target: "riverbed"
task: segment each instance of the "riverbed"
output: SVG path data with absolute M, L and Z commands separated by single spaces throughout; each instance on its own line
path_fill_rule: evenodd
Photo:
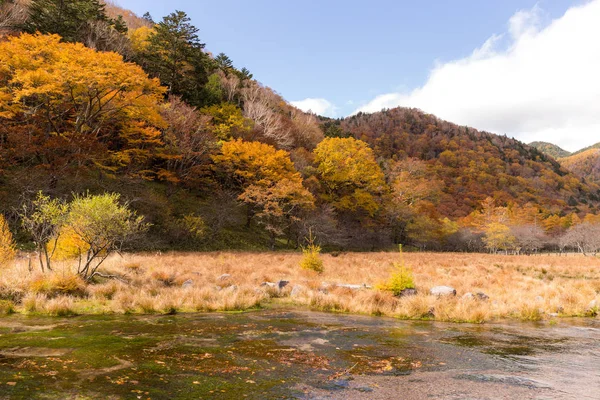
M 0 318 L 0 399 L 335 399 L 600 399 L 600 322 L 596 319 L 567 320 L 539 323 L 454 324 L 425 321 L 401 321 L 389 318 L 332 314 L 286 309 L 226 314 L 221 313 L 136 316 L 86 316 L 66 318 L 29 317 L 17 315 Z

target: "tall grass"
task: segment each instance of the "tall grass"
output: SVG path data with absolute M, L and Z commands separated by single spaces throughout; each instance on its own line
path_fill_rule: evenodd
M 299 268 L 303 255 L 299 253 L 247 253 L 216 252 L 208 253 L 129 254 L 110 256 L 103 268 L 104 273 L 119 279 L 99 278 L 88 286 L 72 279 L 70 262 L 57 262 L 54 274 L 29 273 L 27 259 L 20 259 L 3 269 L 0 275 L 0 300 L 11 300 L 14 311 L 67 315 L 71 313 L 162 313 L 242 310 L 264 306 L 276 302 L 318 310 L 441 320 L 481 322 L 504 318 L 516 318 L 526 320 L 550 319 L 559 316 L 592 316 L 597 313 L 588 309 L 592 299 L 600 305 L 600 259 L 591 257 L 529 256 L 513 256 L 473 254 L 404 253 L 404 266 L 410 266 L 414 285 L 418 292 L 415 296 L 397 298 L 392 291 L 363 288 L 353 289 L 335 286 L 344 283 L 373 286 L 390 279 L 390 265 L 395 262 L 400 266 L 397 253 L 348 253 L 335 256 L 320 254 L 325 270 L 319 274 Z M 447 284 L 457 290 L 458 296 L 450 298 L 438 298 L 428 294 L 430 287 Z M 291 283 L 282 289 L 260 286 L 264 282 L 275 282 L 285 279 Z M 462 297 L 466 292 L 482 292 L 490 296 L 489 301 Z M 412 286 L 406 272 L 402 272 L 399 287 Z M 222 274 L 230 274 L 231 278 L 219 280 Z

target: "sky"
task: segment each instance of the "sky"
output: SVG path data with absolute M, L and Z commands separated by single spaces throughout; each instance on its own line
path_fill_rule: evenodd
M 117 0 L 116 3 L 139 14 L 149 11 L 155 20 L 175 10 L 188 12 L 209 52 L 227 54 L 238 68 L 247 67 L 257 80 L 270 87 L 301 109 L 332 117 L 342 117 L 361 112 L 374 112 L 398 106 L 415 107 L 451 122 L 517 138 L 525 142 L 536 140 L 553 142 L 568 150 L 573 151 L 600 141 L 600 0 L 504 0 L 500 1 L 454 0 L 407 1 L 403 0 L 308 0 L 293 2 L 285 0 L 169 1 Z

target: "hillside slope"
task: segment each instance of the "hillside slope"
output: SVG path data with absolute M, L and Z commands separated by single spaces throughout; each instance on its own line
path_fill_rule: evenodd
M 556 145 L 548 142 L 539 141 L 535 141 L 530 143 L 529 142 L 529 146 L 537 148 L 539 151 L 556 159 L 567 157 L 573 153 L 567 151 Z
M 600 184 L 600 148 L 588 148 L 588 149 L 574 154 L 564 158 L 559 159 L 559 161 L 565 168 L 589 182 Z
M 548 209 L 566 211 L 575 206 L 585 210 L 588 204 L 594 207 L 597 201 L 597 186 L 586 183 L 563 167 L 555 160 L 535 148 L 513 139 L 453 124 L 416 109 L 396 108 L 372 114 L 360 114 L 337 121 L 326 121 L 326 135 L 336 130 L 343 135 L 350 135 L 369 142 L 381 159 L 398 159 L 415 158 L 426 161 L 431 178 L 441 179 L 444 183 L 438 209 L 443 215 L 454 217 L 464 216 L 475 210 L 485 198 L 492 197 L 501 203 L 514 202 L 518 204 L 532 203 Z

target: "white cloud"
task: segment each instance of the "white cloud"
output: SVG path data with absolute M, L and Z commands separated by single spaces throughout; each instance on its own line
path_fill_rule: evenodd
M 291 101 L 290 103 L 296 107 L 306 112 L 312 112 L 318 115 L 332 117 L 336 117 L 337 107 L 333 104 L 327 100 L 322 98 L 308 98 L 303 100 L 297 101 Z
M 399 92 L 380 95 L 354 112 L 373 112 L 397 106 L 416 107 L 455 123 L 515 137 L 526 142 L 537 140 L 554 142 L 569 150 L 574 150 L 600 141 L 600 47 L 597 42 L 600 37 L 600 0 L 595 0 L 584 5 L 571 8 L 560 18 L 541 27 L 541 10 L 537 6 L 530 10 L 518 12 L 509 20 L 506 34 L 493 36 L 466 58 L 436 65 L 424 85 L 410 92 Z M 503 42 L 508 44 L 501 48 Z

